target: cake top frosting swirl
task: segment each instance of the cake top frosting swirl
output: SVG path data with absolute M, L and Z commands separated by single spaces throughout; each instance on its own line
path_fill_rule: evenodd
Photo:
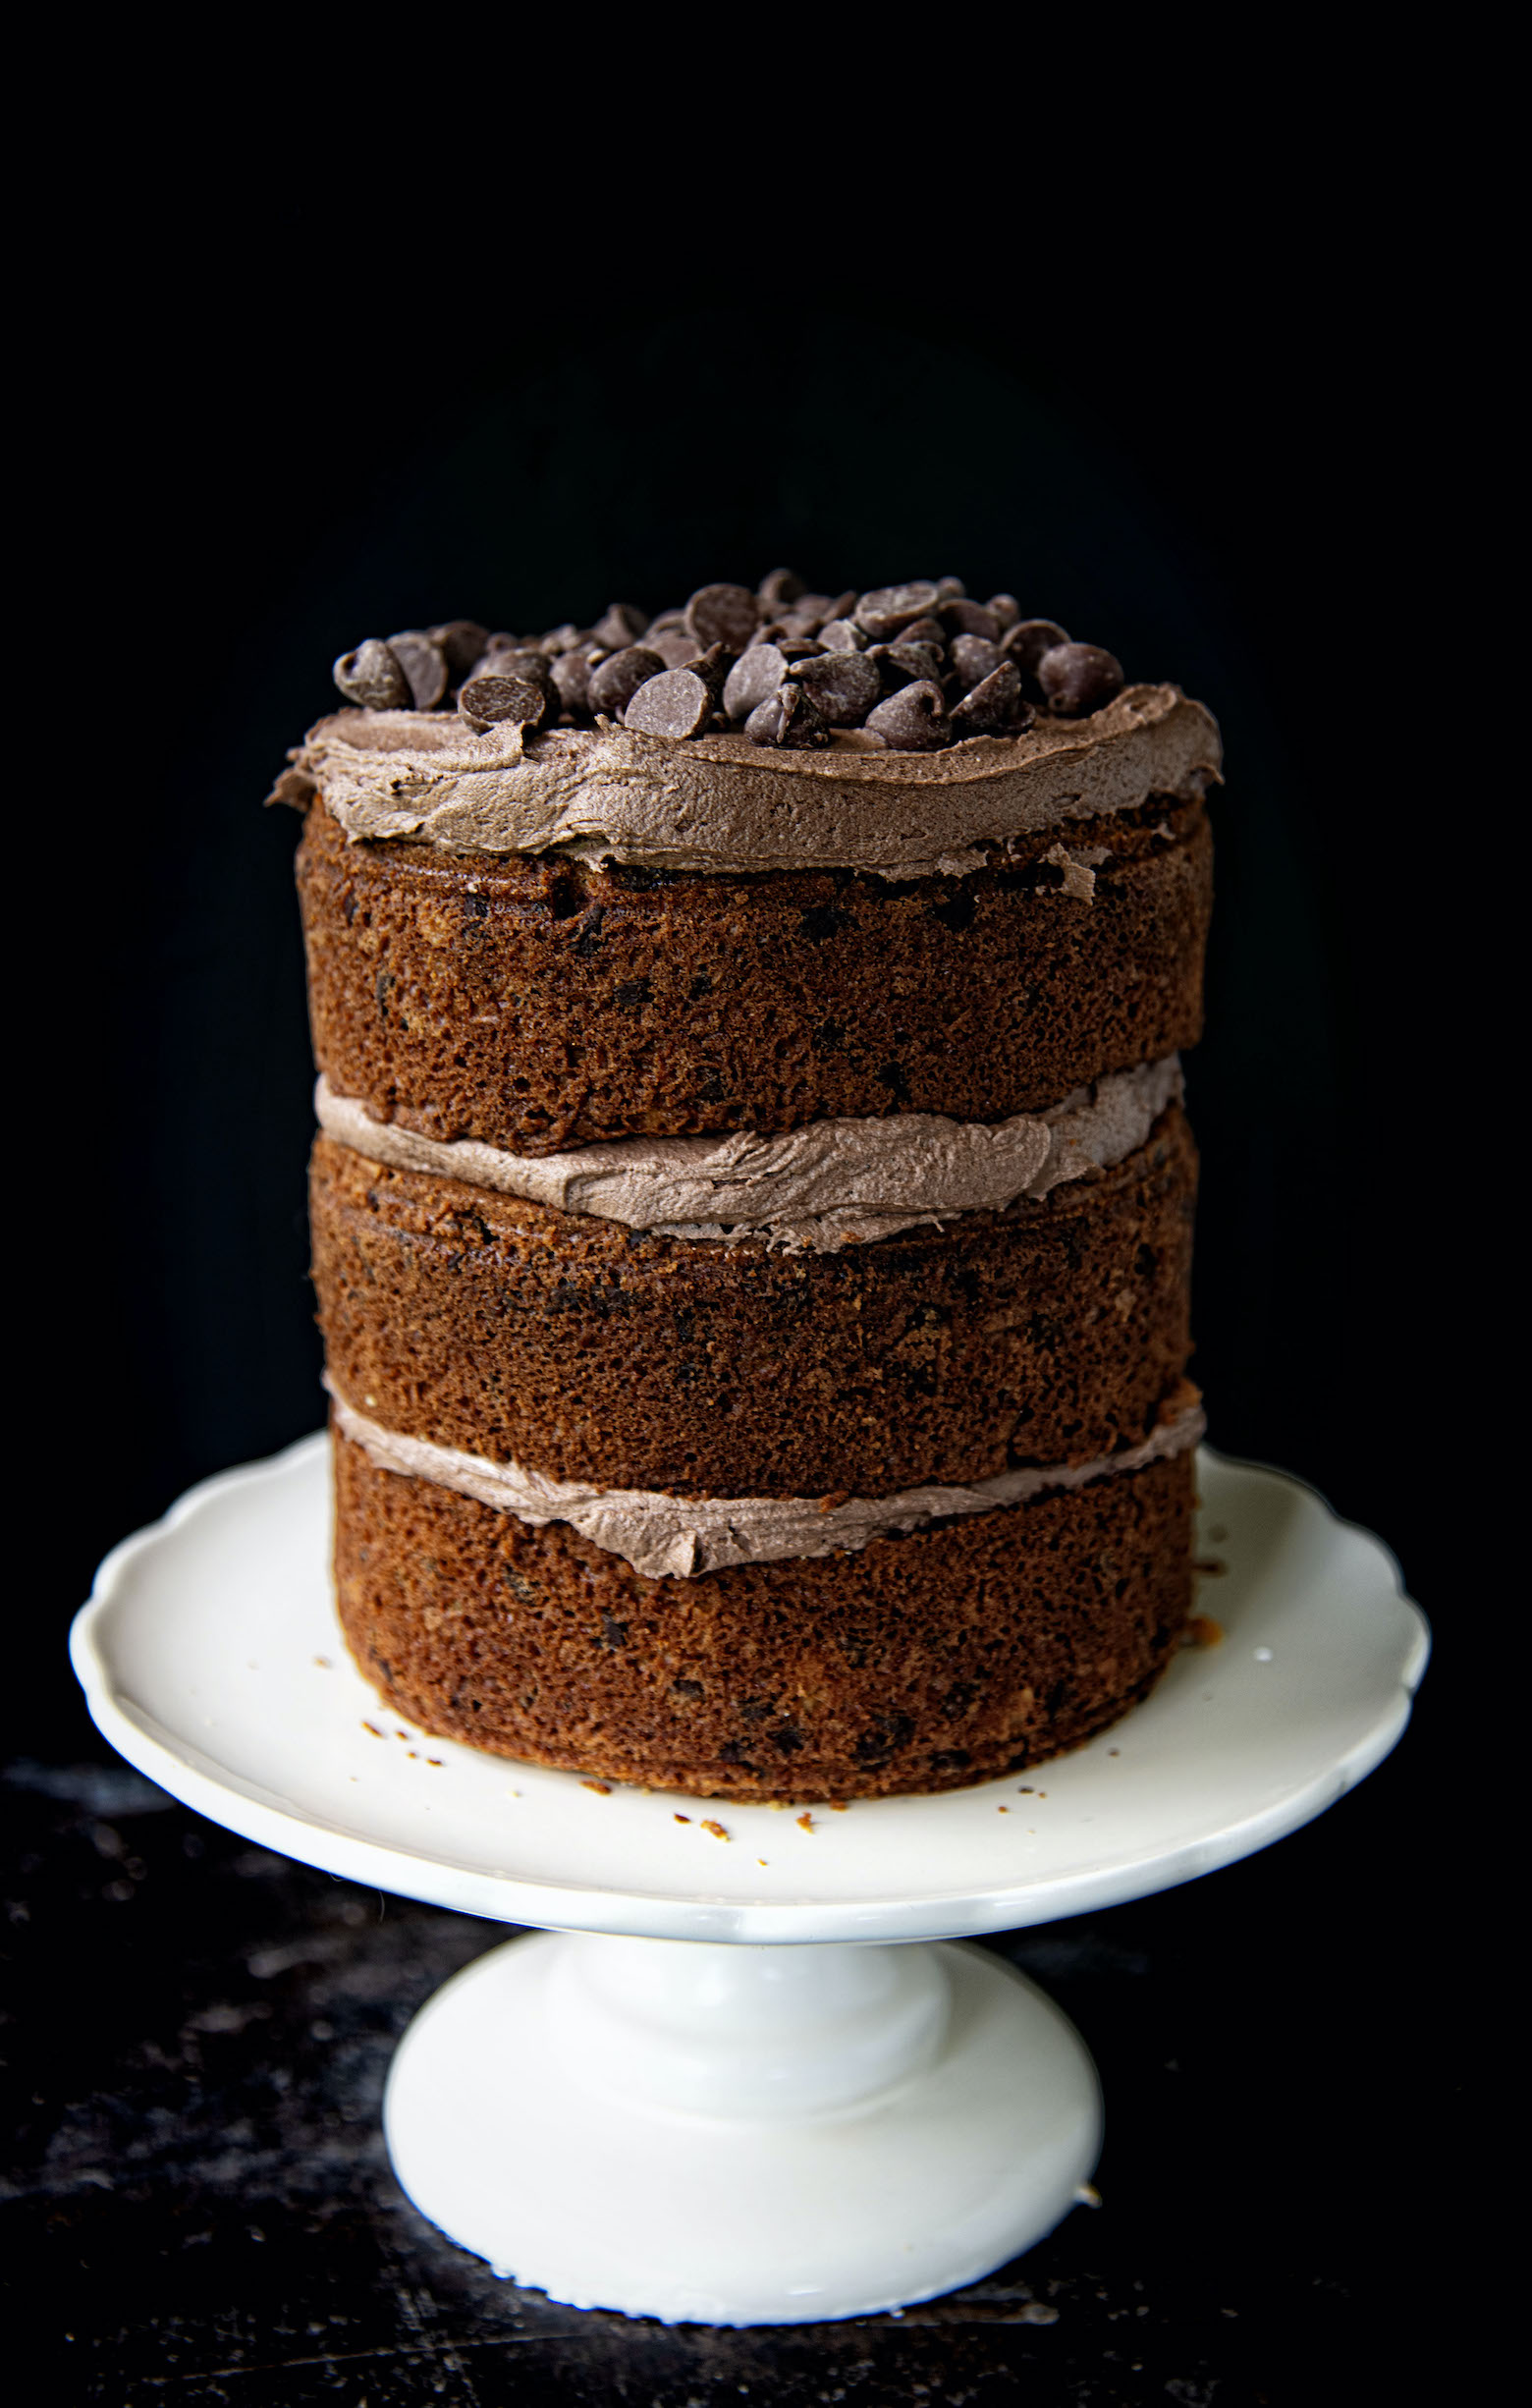
M 1084 721 L 1040 720 L 1016 738 L 977 738 L 933 754 L 860 749 L 851 736 L 816 752 L 762 750 L 741 734 L 715 732 L 682 744 L 629 729 L 527 731 L 512 722 L 474 732 L 454 716 L 345 710 L 317 724 L 278 787 L 282 800 L 319 796 L 352 841 L 406 840 L 455 853 L 566 853 L 641 867 L 738 873 L 839 866 L 894 879 L 966 873 L 1040 829 L 1136 807 L 1155 794 L 1189 796 L 1218 777 L 1222 750 L 1213 716 L 1174 685 L 1133 685 Z

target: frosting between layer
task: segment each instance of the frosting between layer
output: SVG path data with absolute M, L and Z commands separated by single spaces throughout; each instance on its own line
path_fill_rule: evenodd
M 322 1073 L 314 1090 L 317 1119 L 330 1137 L 385 1165 L 463 1180 L 567 1212 L 589 1214 L 659 1234 L 693 1239 L 760 1238 L 791 1251 L 828 1251 L 968 1211 L 1004 1208 L 1022 1195 L 1040 1199 L 1057 1185 L 1113 1167 L 1142 1145 L 1160 1113 L 1182 1093 L 1178 1058 L 1104 1077 L 1043 1113 L 990 1124 L 920 1115 L 823 1121 L 785 1133 L 621 1139 L 544 1157 L 524 1157 L 474 1140 L 437 1141 L 371 1119 L 358 1101 L 334 1095 Z
M 1041 720 L 1018 738 L 974 738 L 933 755 L 871 750 L 848 738 L 822 752 L 774 751 L 731 731 L 677 742 L 625 730 L 549 732 L 523 739 L 520 728 L 504 722 L 477 736 L 457 716 L 347 710 L 320 721 L 296 759 L 351 841 L 406 838 L 449 852 L 536 853 L 558 850 L 594 861 L 736 874 L 839 866 L 898 879 L 967 872 L 1041 828 L 1137 806 L 1152 794 L 1194 794 L 1219 774 L 1222 747 L 1213 716 L 1174 686 L 1139 684 L 1083 721 Z
M 859 1551 L 880 1536 L 908 1533 L 938 1519 L 976 1514 L 1024 1502 L 1046 1491 L 1076 1490 L 1102 1477 L 1133 1470 L 1195 1446 L 1206 1424 L 1194 1388 L 1183 1382 L 1166 1418 L 1142 1443 L 1081 1464 L 1021 1468 L 965 1486 L 931 1484 L 880 1499 L 684 1499 L 658 1492 L 612 1490 L 553 1479 L 514 1461 L 503 1463 L 386 1429 L 353 1407 L 326 1375 L 337 1425 L 380 1469 L 425 1478 L 536 1526 L 562 1521 L 649 1579 L 696 1576 L 735 1564 Z

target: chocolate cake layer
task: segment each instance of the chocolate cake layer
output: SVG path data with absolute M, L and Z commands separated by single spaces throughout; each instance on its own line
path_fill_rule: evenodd
M 374 1161 L 321 1136 L 314 1148 L 310 1192 L 314 1270 L 331 1377 L 351 1404 L 389 1428 L 564 1479 L 698 1496 L 885 1495 L 919 1482 L 982 1480 L 1016 1464 L 1081 1461 L 1145 1437 L 1189 1355 L 1188 1297 L 1196 1157 L 1183 1112 L 1172 1105 L 1142 1146 L 1115 1169 L 1012 1207 L 824 1253 L 782 1254 L 763 1245 L 664 1237 Z
M 335 1092 L 439 1141 L 465 1137 L 531 1154 L 627 1134 L 784 1129 L 814 1120 L 918 1112 L 988 1122 L 1054 1105 L 1077 1086 L 1187 1047 L 1200 1033 L 1202 960 L 1211 895 L 1211 851 L 1203 804 L 1152 795 L 1145 805 L 1017 839 L 1008 865 L 897 885 L 851 871 L 811 869 L 740 876 L 590 865 L 565 856 L 467 856 L 402 842 L 349 844 L 321 803 L 311 805 L 299 860 L 316 1059 Z
M 374 1467 L 363 1450 L 336 1434 L 337 1577 L 341 1618 L 356 1659 L 393 1705 L 428 1730 L 505 1755 L 597 1777 L 735 1798 L 841 1799 L 961 1786 L 1045 1759 L 1091 1736 L 1144 1695 L 1174 1650 L 1189 1605 L 1193 1458 L 1187 1453 L 1016 1506 L 871 1544 L 855 1555 L 739 1565 L 692 1579 L 649 1580 L 559 1522 L 539 1529 L 445 1488 Z

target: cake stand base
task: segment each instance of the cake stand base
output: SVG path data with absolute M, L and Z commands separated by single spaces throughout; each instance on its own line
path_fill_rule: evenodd
M 1044 1996 L 993 1955 L 960 1945 L 755 1947 L 611 1938 L 535 1936 L 493 1949 L 445 1986 L 412 2022 L 393 2061 L 384 2111 L 388 2143 L 398 2178 L 415 2205 L 454 2241 L 560 2302 L 674 2321 L 748 2326 L 842 2318 L 931 2297 L 977 2278 L 1046 2235 L 1076 2201 L 1100 2152 L 1101 2112 L 1094 2066 L 1070 2025 Z

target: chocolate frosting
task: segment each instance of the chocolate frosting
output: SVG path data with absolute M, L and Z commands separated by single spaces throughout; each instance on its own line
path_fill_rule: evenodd
M 1205 1425 L 1196 1392 L 1187 1382 L 1167 1400 L 1159 1426 L 1141 1443 L 1084 1463 L 1020 1468 L 967 1486 L 928 1485 L 879 1500 L 747 1499 L 684 1499 L 657 1492 L 604 1491 L 586 1483 L 557 1481 L 513 1461 L 502 1463 L 386 1429 L 352 1407 L 327 1377 L 338 1428 L 381 1469 L 417 1476 L 454 1490 L 535 1526 L 565 1521 L 605 1552 L 620 1556 L 645 1578 L 693 1577 L 734 1564 L 858 1551 L 880 1536 L 910 1532 L 940 1518 L 976 1514 L 1018 1504 L 1047 1490 L 1075 1490 L 1099 1478 L 1136 1469 L 1196 1445 Z
M 1138 684 L 1083 721 L 1040 720 L 1018 738 L 975 738 L 928 755 L 872 748 L 865 731 L 848 731 L 821 753 L 758 747 L 740 733 L 711 733 L 680 742 L 622 729 L 557 730 L 529 737 L 509 722 L 476 734 L 456 715 L 346 710 L 317 723 L 295 760 L 352 841 L 404 839 L 454 853 L 563 853 L 673 870 L 740 873 L 840 866 L 900 880 L 941 873 L 963 874 L 1037 830 L 1140 805 L 1150 794 L 1194 795 L 1219 775 L 1222 748 L 1215 720 L 1175 686 Z
M 792 1251 L 829 1251 L 967 1211 L 1004 1208 L 1021 1195 L 1041 1199 L 1056 1185 L 1116 1165 L 1141 1146 L 1159 1114 L 1182 1092 L 1178 1059 L 1172 1058 L 1105 1077 L 1045 1112 L 990 1124 L 920 1115 L 823 1121 L 781 1134 L 621 1139 L 544 1157 L 524 1157 L 472 1140 L 439 1143 L 394 1123 L 374 1122 L 359 1102 L 334 1095 L 321 1074 L 314 1097 L 319 1122 L 336 1141 L 391 1166 L 460 1179 L 569 1212 L 586 1213 L 662 1234 L 693 1239 L 761 1238 Z

